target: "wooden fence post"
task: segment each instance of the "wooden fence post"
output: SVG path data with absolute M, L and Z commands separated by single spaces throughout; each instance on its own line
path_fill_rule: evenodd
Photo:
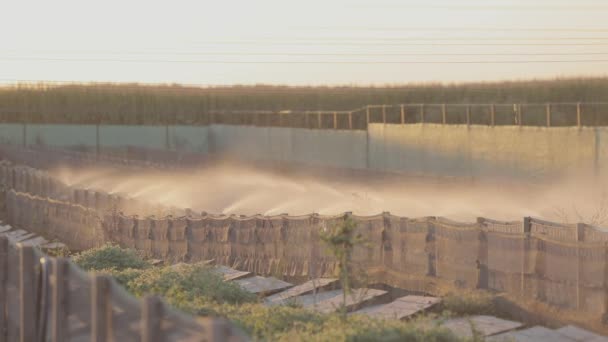
M 54 258 L 52 263 L 53 267 L 53 273 L 54 283 L 52 289 L 52 299 L 51 308 L 52 312 L 51 333 L 51 341 L 56 342 L 66 341 L 68 336 L 68 324 L 69 306 L 68 299 L 69 291 L 68 280 L 69 264 L 67 259 L 61 258 Z
M 446 104 L 442 104 L 442 124 L 447 124 L 446 111 Z
M 110 279 L 107 275 L 93 274 L 91 277 L 91 342 L 102 342 L 112 340 L 112 309 L 110 293 Z
M 339 128 L 336 126 L 338 126 L 337 119 L 337 112 L 333 112 L 333 128 L 335 129 Z
M 0 235 L 0 341 L 6 341 L 7 335 L 7 317 L 6 315 L 8 311 L 7 298 L 7 292 L 9 265 L 8 261 L 9 249 L 8 239 L 5 235 Z
M 36 340 L 37 322 L 38 313 L 36 311 L 36 290 L 35 286 L 38 278 L 36 272 L 36 260 L 33 246 L 24 246 L 20 244 L 18 245 L 20 265 L 19 266 L 19 282 L 20 316 L 20 342 L 27 342 Z
M 162 334 L 162 327 L 161 327 L 163 312 L 163 303 L 158 297 L 149 295 L 143 298 L 142 303 L 141 329 L 142 342 L 159 342 L 164 341 Z
M 548 103 L 546 105 L 546 123 L 547 127 L 551 127 L 551 105 L 552 104 Z
M 583 254 L 581 250 L 581 245 L 584 241 L 585 224 L 579 222 L 576 227 L 577 253 L 576 252 L 577 258 L 577 263 L 576 286 L 576 304 L 577 310 L 581 308 L 581 300 L 582 296 L 581 289 L 583 286 L 582 278 L 583 274 L 582 274 L 584 262 L 583 259 Z
M 382 118 L 383 124 L 386 124 L 387 123 L 386 116 L 386 106 L 384 103 L 382 106 Z
M 495 126 L 495 104 L 491 104 L 490 109 L 490 120 L 491 126 Z
M 488 248 L 488 244 L 487 233 L 483 230 L 484 224 L 484 218 L 478 217 L 477 222 L 479 226 L 478 244 L 478 255 L 477 260 L 478 274 L 477 289 L 488 289 L 489 285 Z
M 404 105 L 400 105 L 400 109 L 401 123 L 403 126 L 405 123 L 405 110 Z
M 436 232 L 436 228 L 434 224 L 429 217 L 428 222 L 427 234 L 425 240 L 425 251 L 427 255 L 428 262 L 427 263 L 427 276 L 437 276 L 437 255 Z
M 582 127 L 581 122 L 581 104 L 579 101 L 576 106 L 577 121 L 577 125 L 580 129 L 581 125 Z
M 530 253 L 531 245 L 531 217 L 524 217 L 523 222 L 523 232 L 522 255 L 521 276 L 520 293 L 521 297 L 525 297 L 526 293 L 526 276 L 527 266 L 529 262 Z
M 322 129 L 322 119 L 321 115 L 322 115 L 320 111 L 317 112 L 318 129 Z
M 423 123 L 425 122 L 425 106 L 424 104 L 420 104 L 420 122 Z

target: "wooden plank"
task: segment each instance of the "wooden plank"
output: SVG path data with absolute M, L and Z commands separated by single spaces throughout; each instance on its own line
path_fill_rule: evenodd
M 36 338 L 37 317 L 36 306 L 36 289 L 35 287 L 37 279 L 36 269 L 37 263 L 33 247 L 18 245 L 20 262 L 19 277 L 20 313 L 20 341 L 25 342 L 34 341 Z
M 273 277 L 269 277 L 267 278 L 259 276 L 255 276 L 253 277 L 236 280 L 234 281 L 247 291 L 258 294 L 269 295 L 275 293 L 293 286 L 292 284 L 285 282 Z
M 353 289 L 346 297 L 346 304 L 341 291 L 339 295 L 320 302 L 315 306 L 315 310 L 322 313 L 329 313 L 337 311 L 344 303 L 349 311 L 359 306 L 362 306 L 371 301 L 380 299 L 380 297 L 386 295 L 388 291 L 366 288 L 361 288 L 357 289 Z
M 7 337 L 7 321 L 8 317 L 6 315 L 8 311 L 7 307 L 8 303 L 7 293 L 8 281 L 9 263 L 8 265 L 9 250 L 8 237 L 0 235 L 0 341 L 6 341 Z
M 69 267 L 68 260 L 64 258 L 52 258 L 53 272 L 52 297 L 51 310 L 52 310 L 51 333 L 51 341 L 56 342 L 66 341 L 68 336 L 68 325 L 67 325 L 69 313 L 68 296 L 69 292 L 68 281 L 68 273 Z
M 161 300 L 155 296 L 145 296 L 142 301 L 142 315 L 141 326 L 142 342 L 160 342 L 165 340 L 162 337 L 162 327 L 161 327 L 163 311 L 163 306 Z
M 315 290 L 318 292 L 334 286 L 338 283 L 338 279 L 332 278 L 320 278 L 318 279 L 310 280 L 302 284 L 281 292 L 273 295 L 266 298 L 266 303 L 270 305 L 275 305 L 283 303 L 295 297 L 315 292 Z
M 492 316 L 478 315 L 480 316 L 462 317 L 448 320 L 441 326 L 450 330 L 459 337 L 467 339 L 474 337 L 473 330 L 474 329 L 483 336 L 490 336 L 514 330 L 523 327 L 524 324 L 519 322 L 502 319 Z
M 441 302 L 441 299 L 436 297 L 416 296 L 404 296 L 393 301 L 387 304 L 383 304 L 369 307 L 353 312 L 353 314 L 361 314 L 380 319 L 404 319 L 428 309 Z
M 112 329 L 112 313 L 110 293 L 110 281 L 109 277 L 105 275 L 93 274 L 91 277 L 91 342 L 101 342 L 109 340 Z

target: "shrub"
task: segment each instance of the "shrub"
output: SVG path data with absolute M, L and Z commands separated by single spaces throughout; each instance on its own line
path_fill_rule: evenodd
M 484 291 L 464 291 L 466 292 L 452 293 L 447 294 L 443 299 L 442 303 L 444 310 L 450 311 L 449 313 L 457 315 L 475 315 L 486 314 L 491 315 L 495 314 L 495 308 L 493 300 L 494 297 L 489 293 Z
M 238 284 L 231 282 L 225 282 L 222 276 L 204 264 L 179 264 L 181 265 L 147 269 L 138 276 L 128 281 L 126 285 L 127 289 L 138 297 L 147 294 L 156 294 L 166 297 L 169 302 L 179 307 L 195 300 L 206 302 L 223 303 L 242 303 L 256 301 L 257 297 L 253 294 L 241 288 Z
M 112 269 L 118 271 L 128 269 L 144 269 L 150 267 L 150 264 L 143 259 L 137 252 L 129 249 L 124 249 L 116 245 L 111 244 L 107 244 L 103 246 L 84 251 L 74 256 L 73 260 L 77 265 L 86 270 L 103 270 Z

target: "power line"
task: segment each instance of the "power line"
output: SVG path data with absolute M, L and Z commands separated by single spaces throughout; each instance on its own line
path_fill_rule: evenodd
M 0 60 L 9 61 L 36 61 L 71 62 L 103 62 L 136 63 L 180 63 L 203 64 L 512 64 L 545 63 L 581 63 L 608 62 L 608 59 L 590 59 L 568 60 L 488 60 L 466 61 L 237 61 L 215 60 L 154 60 L 132 59 L 87 59 L 53 58 L 11 58 L 1 57 Z

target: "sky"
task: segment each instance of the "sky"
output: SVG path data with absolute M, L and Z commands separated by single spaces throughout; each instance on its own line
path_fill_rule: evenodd
M 604 0 L 425 0 L 336 0 L 180 1 L 131 0 L 79 1 L 57 0 L 51 1 L 1 0 L 0 23 L 0 84 L 33 81 L 175 83 L 202 85 L 256 84 L 319 85 L 374 85 L 435 82 L 445 83 L 581 76 L 606 76 L 608 71 L 608 3 Z

